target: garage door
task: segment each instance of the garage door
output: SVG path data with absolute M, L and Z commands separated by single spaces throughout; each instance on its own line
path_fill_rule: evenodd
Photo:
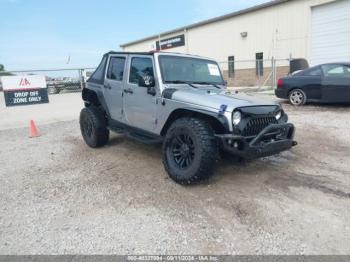
M 339 62 L 350 61 L 350 0 L 340 0 L 333 3 L 323 5 L 312 8 L 312 14 L 311 57 L 311 64 L 315 65 L 328 62 Z

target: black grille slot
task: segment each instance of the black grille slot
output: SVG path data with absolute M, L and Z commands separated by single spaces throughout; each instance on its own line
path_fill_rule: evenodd
M 246 136 L 255 136 L 257 135 L 270 124 L 276 124 L 278 123 L 275 117 L 263 117 L 259 118 L 254 118 L 249 120 L 243 132 L 243 135 Z

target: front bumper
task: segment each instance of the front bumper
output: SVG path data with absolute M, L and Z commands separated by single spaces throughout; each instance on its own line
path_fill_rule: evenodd
M 295 129 L 294 125 L 289 123 L 283 124 L 272 124 L 267 127 L 263 130 L 255 137 L 249 137 L 239 136 L 232 134 L 216 135 L 223 150 L 231 154 L 244 158 L 249 159 L 254 159 L 274 155 L 291 148 L 298 144 L 294 140 Z

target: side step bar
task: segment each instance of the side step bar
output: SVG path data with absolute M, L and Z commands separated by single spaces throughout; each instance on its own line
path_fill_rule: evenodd
M 137 141 L 147 144 L 158 144 L 163 142 L 163 138 L 161 137 L 155 137 L 147 136 L 143 134 L 135 133 L 126 133 L 127 136 Z
M 130 138 L 145 144 L 158 144 L 163 142 L 163 138 L 164 137 L 151 134 L 133 129 L 132 130 L 124 126 L 125 127 L 117 126 L 110 126 L 108 127 L 111 131 L 115 132 L 119 134 L 123 134 Z

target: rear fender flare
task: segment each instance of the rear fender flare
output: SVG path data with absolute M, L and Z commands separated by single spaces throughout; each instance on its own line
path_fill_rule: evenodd
M 82 92 L 82 97 L 83 101 L 89 105 L 91 104 L 100 107 L 104 108 L 103 109 L 106 113 L 109 118 L 110 116 L 110 115 L 106 102 L 104 98 L 103 92 L 100 90 L 93 90 L 85 88 L 84 88 Z

